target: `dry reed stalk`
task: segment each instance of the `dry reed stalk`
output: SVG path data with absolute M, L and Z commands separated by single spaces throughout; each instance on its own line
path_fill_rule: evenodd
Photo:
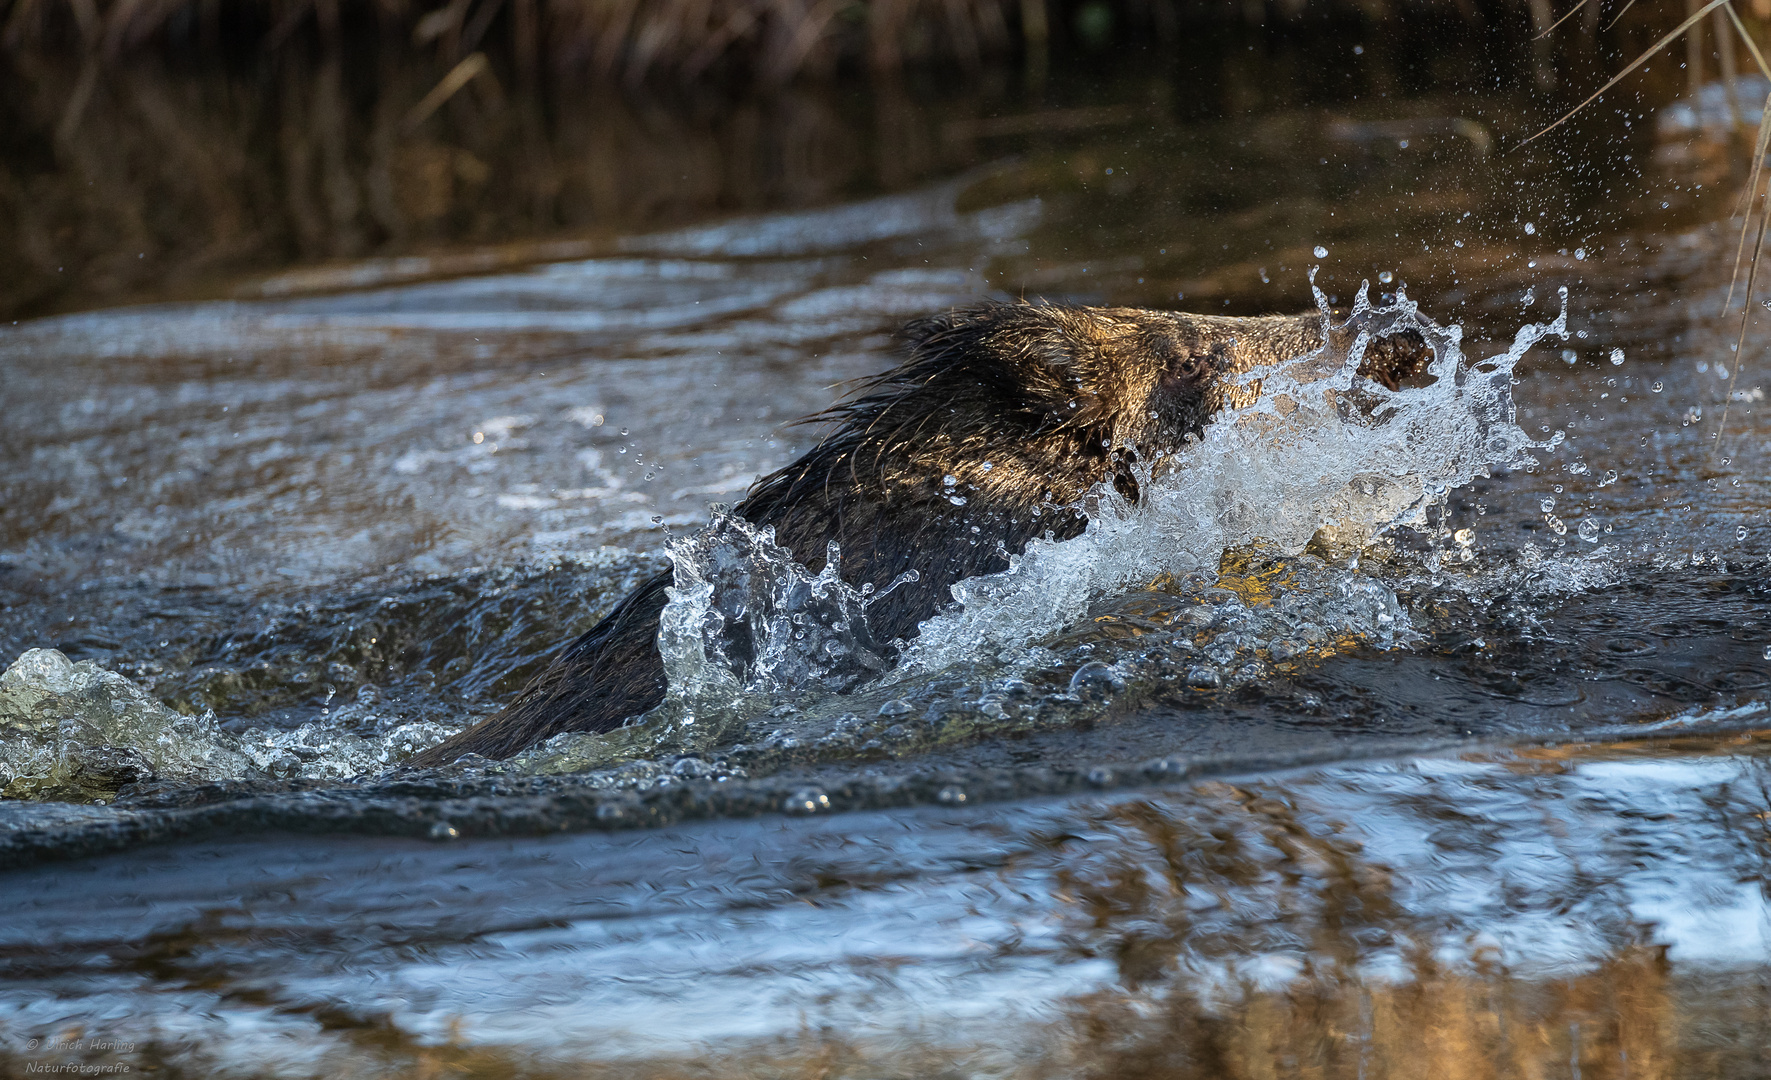
M 895 72 L 909 63 L 953 63 L 969 70 L 1018 49 L 1037 67 L 1052 41 L 1066 36 L 1077 12 L 1105 3 L 1118 13 L 1115 21 L 1164 43 L 1175 41 L 1182 16 L 1219 19 L 1235 11 L 1248 23 L 1262 23 L 1270 3 L 1286 18 L 1296 19 L 1306 11 L 1339 12 L 1381 22 L 1450 2 L 1471 21 L 1481 18 L 1475 0 L 1247 0 L 1233 7 L 1202 0 L 0 0 L 0 45 L 12 50 L 52 46 L 71 37 L 83 52 L 100 52 L 110 62 L 195 24 L 204 49 L 220 49 L 224 14 L 234 41 L 278 54 L 309 29 L 330 48 L 344 45 L 345 25 L 371 22 L 452 65 L 465 57 L 499 39 L 526 79 L 544 58 L 565 69 L 587 69 L 600 79 L 636 84 L 654 76 L 693 82 L 724 61 L 771 84 L 830 71 L 851 59 L 879 71 Z M 1549 0 L 1486 0 L 1502 10 L 1528 10 L 1541 24 L 1547 17 Z

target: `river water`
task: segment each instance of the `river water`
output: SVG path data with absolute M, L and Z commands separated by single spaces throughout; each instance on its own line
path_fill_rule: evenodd
M 202 297 L 26 319 L 0 332 L 0 661 L 0 860 L 0 1061 L 181 1075 L 1358 1076 L 1749 1076 L 1771 1045 L 1767 1008 L 1771 498 L 1758 345 L 1736 363 L 1726 302 L 1738 165 L 1718 142 L 1656 124 L 1649 104 L 1605 108 L 1537 150 L 1501 155 L 1538 113 L 1515 94 L 1322 88 L 1213 115 L 1175 105 L 1172 82 L 1112 82 L 1110 99 L 1036 101 L 928 123 L 965 152 L 865 195 L 663 229 L 632 228 L 333 262 L 252 276 Z M 985 295 L 1237 313 L 1307 310 L 1321 302 L 1420 322 L 1439 351 L 1435 385 L 1284 433 L 1257 410 L 1213 427 L 1185 478 L 1142 511 L 1100 503 L 1088 536 L 1042 550 L 929 629 L 906 669 L 843 695 L 774 684 L 735 688 L 687 665 L 664 712 L 606 737 L 569 736 L 512 760 L 402 773 L 399 761 L 490 713 L 753 480 L 809 448 L 819 430 L 789 425 L 890 364 L 896 325 Z

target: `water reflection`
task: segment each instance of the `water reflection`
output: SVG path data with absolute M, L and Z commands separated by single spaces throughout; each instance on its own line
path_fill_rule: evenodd
M 901 186 L 967 163 L 966 151 L 937 137 L 943 118 L 968 115 L 986 100 L 973 91 L 933 106 L 885 85 L 877 109 L 850 95 L 792 89 L 716 103 L 650 101 L 562 76 L 546 93 L 485 90 L 498 81 L 478 80 L 420 126 L 408 124 L 408 109 L 437 84 L 443 70 L 409 56 L 345 68 L 339 59 L 309 60 L 296 51 L 261 73 L 187 72 L 146 57 L 106 68 L 89 86 L 79 61 L 20 55 L 20 92 L 4 107 L 19 134 L 40 139 L 48 161 L 20 155 L 0 167 L 0 197 L 12 205 L 0 313 L 32 313 L 130 297 L 225 292 L 242 273 L 298 261 L 334 260 L 390 252 L 429 256 L 437 245 L 586 239 L 722 213 L 827 202 L 840 195 Z M 478 258 L 478 263 L 548 259 L 548 249 L 519 248 Z M 445 257 L 430 273 L 462 272 Z
M 382 1075 L 428 1069 L 471 1075 L 734 1075 L 1256 1076 L 1405 1077 L 1429 1075 L 1750 1076 L 1771 1042 L 1759 972 L 1766 961 L 1767 734 L 1623 744 L 1336 767 L 1287 777 L 1213 782 L 1181 790 L 987 809 L 714 823 L 634 835 L 432 845 L 370 840 L 199 844 L 9 874 L 0 989 L 8 1029 L 22 1037 L 67 1033 L 136 1043 L 130 1052 L 9 1053 L 9 1061 L 125 1061 L 146 1069 L 242 1070 L 253 1075 Z

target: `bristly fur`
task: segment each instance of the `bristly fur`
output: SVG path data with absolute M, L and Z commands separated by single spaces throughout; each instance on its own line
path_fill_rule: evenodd
M 840 544 L 844 580 L 881 589 L 910 569 L 920 576 L 881 597 L 868 611 L 874 637 L 882 641 L 915 636 L 918 625 L 951 601 L 950 586 L 960 579 L 1007 569 L 1007 558 L 1038 536 L 1072 539 L 1087 525 L 1077 505 L 1089 489 L 1105 479 L 1130 500 L 1140 497 L 1131 463 L 1159 461 L 1199 434 L 1217 411 L 1251 401 L 1259 386 L 1238 386 L 1240 372 L 1309 352 L 1322 343 L 1319 316 L 1230 318 L 1144 310 L 989 302 L 912 322 L 903 332 L 904 362 L 861 386 L 857 397 L 807 419 L 835 425 L 832 433 L 798 461 L 758 481 L 734 513 L 755 524 L 774 526 L 778 542 L 814 573 L 822 568 L 830 540 Z M 470 751 L 500 759 L 563 731 L 606 731 L 662 702 L 666 680 L 655 640 L 670 574 L 650 579 L 569 647 L 501 713 L 412 760 L 416 766 L 440 765 Z M 1391 387 L 1420 370 L 1429 354 L 1419 336 L 1404 333 L 1372 344 L 1360 372 Z

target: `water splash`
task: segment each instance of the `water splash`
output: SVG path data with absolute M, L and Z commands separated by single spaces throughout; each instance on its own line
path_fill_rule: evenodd
M 1218 420 L 1162 467 L 1139 476 L 1145 499 L 1134 505 L 1103 484 L 1086 499 L 1089 523 L 1084 535 L 1064 542 L 1034 541 L 1001 573 L 962 580 L 951 588 L 958 606 L 924 623 L 905 655 L 901 673 L 938 670 L 981 654 L 1011 663 L 1026 643 L 1059 631 L 1082 616 L 1093 599 L 1139 587 L 1163 576 L 1213 571 L 1224 551 L 1259 543 L 1293 556 L 1320 536 L 1336 548 L 1354 551 L 1374 536 L 1400 527 L 1429 530 L 1429 512 L 1452 489 L 1499 468 L 1531 464 L 1530 450 L 1555 446 L 1561 438 L 1535 442 L 1517 424 L 1511 389 L 1514 368 L 1529 348 L 1547 336 L 1566 336 L 1566 290 L 1554 322 L 1522 326 L 1506 353 L 1472 363 L 1461 354 L 1461 326 L 1439 327 L 1399 290 L 1395 303 L 1373 308 L 1363 285 L 1346 320 L 1336 322 L 1320 289 L 1315 289 L 1327 345 L 1303 357 L 1247 373 L 1263 387 L 1257 401 Z M 1358 377 L 1355 371 L 1370 340 L 1409 330 L 1419 333 L 1433 352 L 1429 385 L 1391 391 Z
M 0 677 L 0 794 L 10 798 L 107 799 L 123 784 L 157 777 L 188 782 L 243 775 L 251 769 L 248 759 L 228 743 L 212 717 L 184 717 L 147 695 L 127 678 L 89 661 L 75 663 L 53 648 L 26 651 Z
M 843 692 L 890 667 L 891 648 L 875 639 L 866 617 L 867 608 L 904 582 L 917 580 L 916 571 L 907 572 L 876 593 L 870 583 L 858 589 L 841 580 L 839 544 L 829 543 L 825 567 L 814 576 L 775 541 L 774 529 L 721 513 L 705 529 L 667 544 L 675 577 L 660 624 L 659 644 L 674 699 L 690 701 L 761 692 L 813 689 Z
M 1133 505 L 1104 483 L 1083 500 L 1090 522 L 1084 535 L 1067 541 L 1035 541 L 1001 573 L 965 579 L 951 587 L 956 604 L 923 624 L 916 640 L 905 645 L 892 683 L 980 659 L 1021 667 L 1051 655 L 1031 645 L 1077 623 L 1097 600 L 1143 587 L 1158 578 L 1212 577 L 1226 551 L 1256 546 L 1279 556 L 1296 556 L 1312 543 L 1353 555 L 1374 536 L 1402 527 L 1430 532 L 1429 512 L 1450 490 L 1498 468 L 1530 464 L 1530 450 L 1557 445 L 1533 440 L 1514 422 L 1513 370 L 1528 348 L 1547 336 L 1566 336 L 1566 292 L 1555 321 L 1521 327 L 1506 353 L 1473 363 L 1461 354 L 1461 327 L 1436 325 L 1400 290 L 1394 303 L 1374 308 L 1363 286 L 1348 317 L 1337 321 L 1316 289 L 1326 344 L 1310 354 L 1246 374 L 1262 388 L 1255 402 L 1221 418 L 1168 462 L 1141 467 L 1142 502 Z M 774 542 L 773 530 L 721 515 L 707 529 L 670 545 L 676 581 L 661 623 L 660 642 L 671 687 L 666 711 L 733 702 L 746 693 L 810 689 L 844 692 L 887 669 L 891 651 L 873 637 L 864 617 L 871 598 L 841 580 L 835 544 L 823 572 L 813 575 Z M 1305 603 L 1308 590 L 1291 590 L 1284 623 L 1202 661 L 1220 684 L 1232 680 L 1254 650 L 1279 659 L 1308 652 L 1326 635 L 1347 634 L 1388 647 L 1408 639 L 1407 623 L 1389 588 L 1347 569 L 1318 582 L 1324 595 Z M 1429 385 L 1390 391 L 1356 375 L 1371 340 L 1406 331 L 1418 332 L 1433 352 Z
M 348 731 L 364 704 L 341 707 L 325 720 L 307 723 L 292 731 L 254 730 L 238 735 L 222 730 L 212 713 L 188 717 L 168 708 L 126 677 L 88 661 L 74 662 L 55 649 L 25 651 L 0 677 L 0 797 L 88 802 L 111 800 L 127 785 L 158 781 L 182 784 L 238 780 L 289 779 L 342 779 L 378 772 L 450 736 L 459 726 L 423 721 L 395 725 L 384 731 Z

